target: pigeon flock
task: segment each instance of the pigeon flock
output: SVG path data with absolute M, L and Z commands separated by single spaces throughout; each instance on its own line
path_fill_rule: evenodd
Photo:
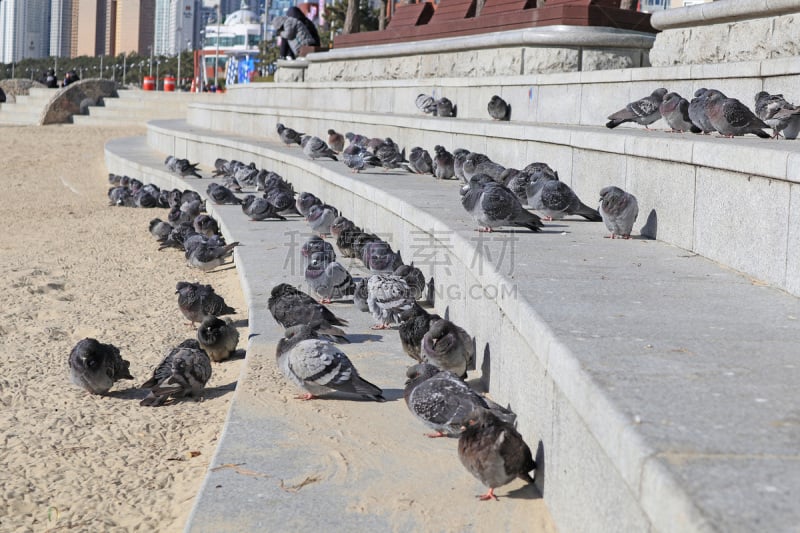
M 463 185 L 460 191 L 462 207 L 477 221 L 479 231 L 490 232 L 499 227 L 517 227 L 540 233 L 543 227 L 542 221 L 560 220 L 567 216 L 579 216 L 589 221 L 603 221 L 610 232 L 609 238 L 629 238 L 638 213 L 638 206 L 616 215 L 613 210 L 599 210 L 586 205 L 566 183 L 560 181 L 557 172 L 546 163 L 534 162 L 520 169 L 505 166 L 492 160 L 484 154 L 457 147 L 451 154 L 444 146 L 436 145 L 432 155 L 420 146 L 412 147 L 406 160 L 406 148 L 401 148 L 390 138 L 371 138 L 348 131 L 343 137 L 348 143 L 341 152 L 344 164 L 356 173 L 370 166 L 402 170 L 416 174 L 426 174 L 441 180 L 459 179 Z M 306 215 L 313 231 L 323 237 L 337 215 L 332 209 L 324 207 L 311 207 L 311 214 L 303 210 L 298 206 L 301 214 Z M 297 144 L 304 145 L 302 140 L 313 139 L 318 154 L 336 152 L 319 138 L 300 133 L 280 123 L 277 127 L 281 141 L 288 145 Z M 496 98 L 504 105 L 506 120 L 510 108 L 499 97 L 494 97 L 489 106 L 499 106 Z M 625 193 L 633 205 L 638 201 L 631 193 Z M 316 260 L 314 267 L 318 270 L 327 266 Z M 329 137 L 339 135 L 332 129 L 328 131 Z M 312 159 L 316 159 L 303 148 L 304 153 Z M 432 96 L 424 100 L 431 106 Z M 421 95 L 417 99 L 418 105 L 423 100 Z
M 162 406 L 172 400 L 185 397 L 201 399 L 205 386 L 212 374 L 212 362 L 222 362 L 236 351 L 240 335 L 230 320 L 218 318 L 235 312 L 211 286 L 187 281 L 179 281 L 176 286 L 178 308 L 191 325 L 200 324 L 194 339 L 187 339 L 168 351 L 149 379 L 139 387 L 149 392 L 139 403 L 144 406 Z M 149 232 L 159 241 L 159 249 L 176 248 L 183 251 L 187 264 L 205 272 L 226 263 L 237 243 L 226 244 L 219 230 L 219 223 L 204 211 L 204 202 L 198 193 L 190 190 L 162 190 L 153 184 L 143 184 L 140 180 L 109 173 L 110 188 L 108 194 L 111 205 L 133 207 L 170 209 L 166 221 L 155 217 L 149 224 Z M 130 363 L 121 357 L 119 349 L 112 344 L 105 344 L 91 338 L 85 338 L 76 343 L 69 356 L 70 381 L 92 394 L 105 395 L 117 380 L 134 379 L 128 370 Z M 169 156 L 164 163 L 170 171 L 182 176 L 202 177 L 194 163 Z
M 612 129 L 626 122 L 630 122 L 642 125 L 649 129 L 649 125 L 663 118 L 672 132 L 689 132 L 703 134 L 718 132 L 721 136 L 729 138 L 751 134 L 764 138 L 796 138 L 800 127 L 800 108 L 786 101 L 782 94 L 770 94 L 764 90 L 756 93 L 754 111 L 737 99 L 728 97 L 719 90 L 702 88 L 696 90 L 690 102 L 675 92 L 669 92 L 664 88 L 657 88 L 650 95 L 629 103 L 622 109 L 608 116 L 607 128 Z M 772 130 L 771 135 L 763 130 Z
M 352 302 L 356 310 L 370 313 L 376 329 L 397 328 L 401 348 L 415 363 L 406 375 L 405 398 L 410 413 L 436 432 L 429 435 L 459 437 L 459 458 L 468 471 L 489 488 L 483 499 L 495 498 L 493 490 L 517 477 L 532 483 L 530 472 L 536 469 L 530 450 L 514 427 L 516 415 L 479 394 L 466 383 L 469 371 L 475 369 L 475 342 L 468 332 L 447 318 L 425 310 L 432 304 L 433 282 L 377 235 L 360 227 L 310 192 L 295 192 L 293 185 L 278 175 L 240 162 L 218 159 L 212 176 L 220 180 L 207 185 L 207 201 L 241 206 L 244 215 L 251 220 L 305 218 L 310 235 L 300 248 L 304 278 L 314 297 L 287 282 L 274 286 L 267 305 L 276 322 L 286 329 L 276 348 L 276 364 L 288 381 L 299 387 L 299 399 L 308 400 L 327 394 L 384 402 L 383 391 L 360 374 L 341 346 L 348 344 L 348 321 L 335 313 L 324 304 Z M 223 361 L 233 353 L 239 340 L 236 328 L 223 316 L 234 312 L 210 285 L 181 281 L 175 286 L 180 311 L 192 325 L 199 324 L 196 339 L 188 339 L 172 349 L 141 388 L 149 390 L 141 405 L 160 406 L 172 398 L 201 397 L 215 362 Z M 238 243 L 225 244 L 216 221 L 204 211 L 203 199 L 193 191 L 163 191 L 132 179 L 111 175 L 110 203 L 121 206 L 170 208 L 169 220 L 153 219 L 149 229 L 162 248 L 182 248 L 188 264 L 205 270 L 217 267 L 204 255 L 202 264 L 192 258 L 192 250 L 200 246 L 216 251 L 213 256 L 224 262 Z M 115 347 L 89 339 L 80 342 L 69 358 L 72 381 L 95 394 L 105 394 L 117 379 L 133 379 Z M 504 223 L 538 229 L 541 225 L 537 216 L 521 207 L 520 199 L 510 191 L 497 200 L 493 187 L 506 188 L 497 182 L 485 183 L 476 169 L 492 166 L 486 157 L 466 165 L 479 194 L 470 202 L 481 224 L 490 227 Z M 337 257 L 359 259 L 367 275 L 354 277 Z M 493 202 L 510 202 L 511 210 L 495 213 Z M 297 138 L 292 129 L 281 126 L 281 138 Z M 364 142 L 378 153 L 388 142 Z M 135 201 L 144 189 L 154 201 Z M 555 171 L 542 171 L 539 164 L 537 172 L 557 180 Z M 284 196 L 292 201 L 278 205 L 272 202 Z M 252 205 L 265 203 L 256 216 Z M 89 352 L 95 353 L 96 362 L 90 363 Z M 334 149 L 320 146 L 319 154 Z M 356 135 L 348 134 L 351 146 Z

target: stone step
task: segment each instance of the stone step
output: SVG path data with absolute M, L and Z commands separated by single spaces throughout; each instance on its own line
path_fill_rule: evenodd
M 510 405 L 519 415 L 519 428 L 530 444 L 539 441 L 537 483 L 544 484 L 544 498 L 561 531 L 790 531 L 800 520 L 800 509 L 794 504 L 800 485 L 797 425 L 792 422 L 800 408 L 796 347 L 800 340 L 800 300 L 665 242 L 636 239 L 625 241 L 605 239 L 603 224 L 570 219 L 546 224 L 541 235 L 520 232 L 479 234 L 459 203 L 459 183 L 381 170 L 352 175 L 340 162 L 311 162 L 298 149 L 282 146 L 276 139 L 213 131 L 179 121 L 150 122 L 146 141 L 110 141 L 105 155 L 110 171 L 149 178 L 162 174 L 164 152 L 198 161 L 208 170 L 216 157 L 249 161 L 283 175 L 299 190 L 312 191 L 363 227 L 386 236 L 407 260 L 441 253 L 423 265 L 442 288 L 436 306 L 477 338 L 479 373 L 497 402 Z M 286 255 L 279 245 L 279 266 L 264 261 L 263 246 L 243 246 L 236 261 L 254 261 L 266 274 L 240 273 L 251 309 L 249 359 L 219 446 L 187 531 L 209 531 L 226 520 L 254 531 L 267 520 L 318 528 L 344 519 L 350 525 L 397 529 L 399 519 L 394 508 L 386 515 L 372 508 L 412 487 L 416 504 L 424 505 L 427 486 L 411 466 L 392 476 L 391 496 L 362 473 L 361 454 L 343 456 L 357 490 L 333 491 L 318 485 L 290 496 L 256 476 L 238 475 L 223 465 L 247 463 L 247 470 L 302 481 L 328 426 L 313 438 L 293 439 L 288 435 L 308 435 L 284 415 L 258 409 L 260 395 L 274 393 L 263 386 L 276 333 L 263 303 L 273 279 L 297 280 L 298 273 L 284 272 Z M 428 454 L 427 443 L 413 441 L 414 430 L 387 438 Z M 242 220 L 237 207 L 214 207 L 225 225 Z M 363 501 L 363 494 L 370 494 L 370 515 L 339 512 Z M 375 374 L 383 387 L 401 387 L 399 374 Z M 377 411 L 357 412 L 363 427 Z M 203 191 L 209 180 L 185 181 Z M 314 508 L 315 513 L 296 513 L 297 508 Z M 436 488 L 450 489 L 449 477 Z M 399 412 L 392 422 L 406 423 Z

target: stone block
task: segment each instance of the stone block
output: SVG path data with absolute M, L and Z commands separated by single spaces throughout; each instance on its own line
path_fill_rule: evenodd
M 523 63 L 521 73 L 525 75 L 541 73 L 558 72 L 567 72 L 580 70 L 580 61 L 581 51 L 577 48 L 538 48 L 528 47 L 524 49 Z
M 772 284 L 780 285 L 785 280 L 787 259 L 787 242 L 790 196 L 790 185 L 785 182 L 739 173 L 700 167 L 697 169 L 695 215 L 695 251 L 704 256 L 748 273 L 754 277 Z M 747 223 L 743 228 L 741 214 L 753 213 L 747 219 Z
M 587 71 L 617 69 L 633 68 L 640 67 L 642 61 L 641 52 L 637 49 L 582 49 L 580 70 Z
M 583 87 L 581 84 L 571 84 L 569 85 L 541 85 L 531 89 L 532 95 L 531 99 L 536 112 L 536 121 L 545 123 L 562 124 L 576 124 L 580 122 Z
M 793 259 L 787 262 L 786 279 L 786 290 L 792 294 L 796 295 L 800 295 L 800 261 L 794 259 L 800 257 L 800 185 L 794 184 L 790 184 L 790 207 L 788 225 L 788 234 L 787 257 Z
M 719 61 L 729 62 L 750 61 L 757 61 L 767 59 L 772 55 L 770 50 L 773 46 L 773 20 L 769 18 L 740 21 L 729 26 L 727 49 Z
M 772 38 L 769 43 L 772 48 L 769 57 L 773 58 L 786 57 L 792 57 L 800 55 L 800 15 L 796 14 L 787 14 L 787 15 L 776 17 L 773 22 Z
M 690 39 L 690 29 L 672 29 L 663 31 L 657 34 L 653 47 L 649 53 L 649 59 L 651 64 L 656 67 L 662 67 L 685 64 L 686 60 L 686 51 L 687 45 Z
M 679 165 L 645 158 L 633 157 L 628 159 L 626 174 L 627 191 L 635 195 L 639 204 L 639 215 L 634 227 L 634 232 L 650 238 L 657 238 L 688 250 L 692 250 L 694 233 L 695 171 L 693 165 Z
M 684 48 L 685 52 L 684 63 L 712 63 L 722 61 L 725 55 L 727 46 L 729 42 L 730 24 L 716 24 L 698 28 L 691 28 L 689 36 L 686 41 Z
M 532 85 L 514 85 L 503 86 L 499 88 L 499 94 L 511 107 L 510 121 L 531 122 L 536 121 L 537 112 L 538 112 L 535 102 L 535 95 L 538 93 L 536 87 Z

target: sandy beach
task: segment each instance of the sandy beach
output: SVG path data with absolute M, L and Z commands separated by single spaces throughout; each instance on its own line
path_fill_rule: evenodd
M 181 531 L 214 451 L 241 368 L 241 359 L 216 364 L 203 402 L 186 401 L 166 408 L 146 408 L 138 405 L 145 392 L 135 388 L 147 380 L 168 349 L 196 335 L 176 306 L 175 283 L 181 280 L 209 282 L 239 313 L 233 316 L 243 340 L 247 338 L 247 312 L 234 268 L 204 274 L 186 265 L 182 253 L 175 250 L 158 251 L 155 239 L 148 233 L 148 222 L 155 216 L 166 217 L 166 210 L 109 207 L 103 145 L 108 138 L 144 134 L 144 128 L 102 128 L 61 125 L 40 127 L 1 127 L 5 150 L 0 181 L 0 216 L 5 229 L 0 236 L 0 290 L 4 296 L 0 336 L 0 432 L 3 452 L 0 456 L 0 531 Z M 89 395 L 69 382 L 67 361 L 70 348 L 84 336 L 117 345 L 136 379 L 118 382 L 107 397 Z

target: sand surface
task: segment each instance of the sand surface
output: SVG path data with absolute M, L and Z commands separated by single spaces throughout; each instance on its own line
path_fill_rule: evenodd
M 143 210 L 108 206 L 103 146 L 108 138 L 144 134 L 144 128 L 115 128 L 62 125 L 41 127 L 2 127 L 3 168 L 0 172 L 0 255 L 0 292 L 3 296 L 0 348 L 0 531 L 181 531 L 217 443 L 242 364 L 241 359 L 215 364 L 204 402 L 190 401 L 160 408 L 144 408 L 138 404 L 144 393 L 135 388 L 148 379 L 168 348 L 196 335 L 178 309 L 174 284 L 182 279 L 212 284 L 239 313 L 232 317 L 240 327 L 241 339 L 247 339 L 247 313 L 235 268 L 205 274 L 186 265 L 182 253 L 175 250 L 157 251 L 157 243 L 148 231 L 148 221 L 155 216 L 166 217 L 166 210 Z M 86 336 L 117 345 L 136 379 L 118 382 L 107 397 L 91 396 L 69 383 L 67 359 L 73 345 Z

